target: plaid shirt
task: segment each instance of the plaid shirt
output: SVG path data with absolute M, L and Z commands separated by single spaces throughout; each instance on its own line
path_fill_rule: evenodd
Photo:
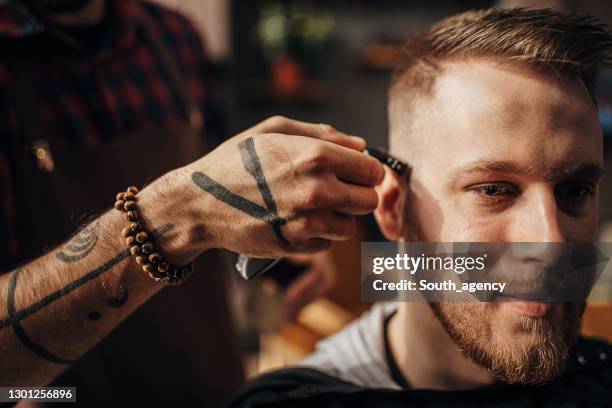
M 0 41 L 20 41 L 37 60 L 32 69 L 32 83 L 38 94 L 40 117 L 54 137 L 61 137 L 61 143 L 84 145 L 94 145 L 109 139 L 152 130 L 156 128 L 177 126 L 185 122 L 185 113 L 181 103 L 171 90 L 171 81 L 155 53 L 134 27 L 144 24 L 168 47 L 185 79 L 194 101 L 204 111 L 207 105 L 208 85 L 206 81 L 209 66 L 198 34 L 192 25 L 179 14 L 157 5 L 136 0 L 108 0 L 108 17 L 103 29 L 90 32 L 89 40 L 94 39 L 96 46 L 75 37 L 71 29 L 45 28 L 18 0 L 0 0 Z M 0 272 L 13 266 L 18 252 L 18 238 L 15 233 L 17 212 L 15 207 L 11 169 L 13 165 L 12 144 L 21 131 L 17 118 L 14 101 L 9 98 L 11 79 L 7 66 L 0 60 Z

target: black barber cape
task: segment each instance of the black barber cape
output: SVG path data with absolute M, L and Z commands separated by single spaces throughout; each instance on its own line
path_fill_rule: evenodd
M 382 407 L 386 408 L 405 407 L 584 407 L 612 407 L 612 346 L 603 341 L 581 338 L 575 347 L 564 375 L 549 384 L 540 386 L 500 385 L 474 390 L 451 391 L 417 390 L 406 389 L 401 390 L 366 388 L 335 378 L 311 368 L 291 368 L 274 372 L 258 377 L 248 384 L 234 399 L 229 406 L 234 407 L 311 407 L 315 408 L 340 407 Z

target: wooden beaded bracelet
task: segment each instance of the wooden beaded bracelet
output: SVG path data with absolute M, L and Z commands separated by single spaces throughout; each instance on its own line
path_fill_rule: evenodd
M 151 238 L 151 234 L 147 232 L 139 216 L 137 202 L 138 188 L 130 185 L 125 192 L 121 192 L 117 194 L 114 208 L 123 213 L 126 219 L 130 224 L 122 230 L 122 235 L 126 240 L 127 247 L 131 255 L 135 257 L 136 262 L 141 265 L 144 271 L 153 279 L 158 282 L 162 282 L 169 285 L 177 285 L 185 281 L 193 272 L 192 264 L 180 267 L 169 264 L 155 249 Z

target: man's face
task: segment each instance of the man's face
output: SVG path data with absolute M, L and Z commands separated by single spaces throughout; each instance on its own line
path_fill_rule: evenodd
M 410 137 L 393 145 L 394 153 L 408 159 L 413 168 L 409 188 L 405 191 L 404 238 L 435 242 L 473 241 L 478 242 L 554 242 L 595 240 L 598 208 L 598 186 L 602 165 L 602 133 L 596 108 L 579 80 L 562 79 L 523 68 L 495 65 L 482 60 L 447 64 L 437 79 L 432 97 L 425 99 L 411 114 Z M 473 360 L 487 368 L 500 379 L 510 382 L 536 383 L 545 382 L 559 374 L 579 329 L 584 305 L 575 303 L 539 304 L 532 302 L 447 302 L 432 304 L 433 310 L 457 345 Z M 530 262 L 540 262 L 539 254 L 530 254 Z

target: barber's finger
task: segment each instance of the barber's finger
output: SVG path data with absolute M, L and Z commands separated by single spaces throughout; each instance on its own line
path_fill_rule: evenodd
M 328 212 L 317 217 L 314 223 L 317 232 L 315 232 L 317 238 L 321 238 L 328 239 L 333 241 L 338 240 L 348 240 L 356 233 L 357 227 L 355 218 L 349 215 L 337 212 Z
M 326 291 L 327 287 L 325 284 L 328 280 L 326 274 L 319 270 L 315 269 L 308 272 L 299 277 L 295 282 L 290 285 L 285 293 L 285 299 L 293 302 L 305 297 L 311 298 Z
M 274 116 L 257 125 L 252 129 L 262 133 L 280 133 L 290 135 L 298 135 L 315 138 L 327 141 L 358 151 L 363 151 L 367 145 L 365 141 L 362 137 L 348 135 L 327 124 L 317 123 L 309 123 L 287 118 L 282 116 Z
M 308 239 L 305 239 L 298 242 L 292 241 L 290 246 L 293 253 L 307 254 L 311 254 L 320 252 L 329 249 L 331 245 L 331 241 L 327 239 L 317 238 L 312 238 Z
M 334 151 L 329 156 L 331 169 L 336 175 L 339 180 L 351 183 L 368 186 L 374 186 L 380 183 L 384 177 L 384 167 L 378 160 L 370 156 L 339 146 L 329 145 L 327 146 Z
M 291 241 L 291 237 L 301 237 L 301 239 L 311 239 L 315 238 L 327 240 L 348 240 L 356 233 L 356 222 L 353 216 L 345 214 L 328 211 L 314 211 L 285 226 L 283 230 L 286 237 Z
M 329 288 L 328 280 L 330 281 L 323 270 L 313 269 L 303 274 L 288 287 L 284 295 L 285 301 L 288 302 L 292 310 L 296 312 L 312 300 L 326 292 Z
M 337 192 L 336 196 L 339 200 L 337 207 L 333 209 L 342 213 L 356 215 L 363 215 L 368 214 L 375 210 L 378 204 L 378 196 L 374 188 L 360 185 L 346 183 L 338 181 L 339 185 L 336 190 Z

